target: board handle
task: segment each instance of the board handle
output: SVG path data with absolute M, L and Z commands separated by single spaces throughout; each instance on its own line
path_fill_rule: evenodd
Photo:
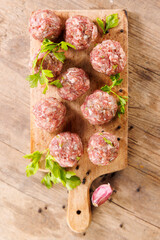
M 69 226 L 74 232 L 81 233 L 85 231 L 88 227 L 90 223 L 91 219 L 91 207 L 89 190 L 89 186 L 81 184 L 76 188 L 70 191 L 69 192 L 68 204 L 67 215 L 67 221 Z

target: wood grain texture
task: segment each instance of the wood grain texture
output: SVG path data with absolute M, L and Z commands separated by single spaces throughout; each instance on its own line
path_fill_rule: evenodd
M 137 1 L 129 0 L 114 0 L 112 6 L 109 1 L 100 0 L 67 0 L 63 1 L 43 0 L 1 0 L 0 17 L 0 67 L 1 71 L 0 106 L 1 111 L 0 120 L 0 208 L 1 215 L 0 222 L 0 240 L 47 240 L 68 239 L 73 240 L 77 239 L 122 240 L 143 240 L 150 239 L 159 240 L 160 232 L 160 191 L 160 154 L 159 149 L 160 137 L 160 87 L 159 83 L 160 75 L 160 40 L 159 16 L 160 6 L 158 0 L 141 0 Z M 97 208 L 92 208 L 92 223 L 84 235 L 71 232 L 66 223 L 67 194 L 66 189 L 59 185 L 49 190 L 39 182 L 45 174 L 40 173 L 30 178 L 25 177 L 25 166 L 30 162 L 25 160 L 21 157 L 30 151 L 29 113 L 30 109 L 29 104 L 30 97 L 28 83 L 24 79 L 28 73 L 29 49 L 28 19 L 32 11 L 47 7 L 57 9 L 92 9 L 123 8 L 127 9 L 129 26 L 129 130 L 128 134 L 129 138 L 129 166 L 124 170 L 98 179 L 90 186 L 93 190 L 101 184 L 109 182 L 116 191 L 112 196 L 112 200 Z M 61 208 L 65 204 L 65 209 Z M 37 211 L 41 208 L 42 212 Z
M 119 42 L 124 50 L 128 60 L 128 23 L 125 11 L 116 9 L 114 10 L 83 10 L 61 11 L 56 11 L 56 13 L 62 20 L 64 24 L 69 17 L 77 15 L 87 16 L 96 23 L 96 18 L 98 17 L 103 19 L 107 16 L 114 13 L 118 13 L 119 22 L 118 26 L 110 30 L 104 37 L 101 30 L 96 41 L 90 47 L 90 48 L 84 51 L 76 51 L 71 49 L 66 52 L 66 59 L 63 67 L 62 72 L 71 67 L 79 67 L 86 71 L 90 79 L 91 85 L 90 90 L 83 96 L 74 101 L 62 101 L 57 92 L 57 88 L 52 86 L 49 87 L 49 91 L 44 95 L 42 93 L 44 87 L 40 86 L 35 89 L 31 89 L 31 152 L 38 150 L 42 151 L 48 147 L 51 140 L 57 133 L 51 134 L 47 133 L 44 129 L 37 128 L 32 111 L 33 106 L 42 99 L 53 96 L 63 102 L 67 108 L 67 112 L 65 120 L 65 125 L 58 132 L 70 131 L 79 135 L 82 141 L 84 149 L 84 153 L 79 162 L 79 168 L 76 172 L 76 167 L 71 168 L 80 178 L 82 182 L 84 177 L 86 180 L 85 187 L 83 184 L 69 192 L 67 219 L 69 225 L 72 230 L 76 232 L 84 232 L 89 225 L 91 218 L 89 189 L 91 184 L 95 178 L 104 174 L 124 169 L 127 165 L 128 130 L 128 108 L 127 104 L 125 114 L 120 117 L 122 118 L 115 117 L 110 123 L 99 126 L 98 125 L 94 126 L 90 124 L 87 120 L 85 120 L 81 112 L 80 107 L 84 101 L 85 97 L 106 84 L 110 85 L 112 80 L 104 74 L 99 73 L 93 69 L 90 63 L 89 55 L 95 44 L 100 43 L 106 39 L 111 39 Z M 118 157 L 112 162 L 109 165 L 100 167 L 91 163 L 88 158 L 87 149 L 89 139 L 94 133 L 103 131 L 102 130 L 113 134 L 120 138 L 120 145 Z M 128 62 L 121 74 L 123 81 L 121 85 L 117 87 L 115 91 L 119 94 L 119 88 L 124 89 L 121 95 L 128 96 Z M 40 48 L 40 42 L 31 38 L 31 57 L 32 59 Z M 40 167 L 44 168 L 45 163 L 43 160 Z M 88 170 L 90 170 L 89 176 L 85 176 Z M 118 126 L 122 126 L 120 130 L 117 129 Z M 122 28 L 124 32 L 119 32 Z M 81 212 L 78 216 L 77 211 Z

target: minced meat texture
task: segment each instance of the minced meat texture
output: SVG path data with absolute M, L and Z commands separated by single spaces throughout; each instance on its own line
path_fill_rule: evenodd
M 90 87 L 90 81 L 87 75 L 83 69 L 77 68 L 69 68 L 68 70 L 61 75 L 60 80 L 63 87 L 58 89 L 59 94 L 63 99 L 71 101 L 75 100 L 86 92 Z
M 89 158 L 92 163 L 96 165 L 102 165 L 104 166 L 108 164 L 115 159 L 118 155 L 119 146 L 119 142 L 117 141 L 117 137 L 107 132 L 95 133 L 89 140 L 88 147 L 87 151 L 88 151 Z M 109 142 L 111 143 L 108 143 Z
M 82 110 L 83 115 L 91 124 L 96 125 L 100 125 L 106 123 L 107 123 L 115 116 L 118 106 L 115 98 L 111 95 L 110 95 L 106 92 L 104 92 L 100 90 L 96 90 L 95 92 L 87 97 L 81 107 L 81 112 Z
M 89 47 L 91 43 L 92 42 L 97 38 L 98 34 L 97 26 L 87 17 L 78 15 L 73 17 L 68 18 L 65 24 L 65 41 L 70 43 L 74 45 L 75 46 L 77 50 L 85 49 Z
M 31 34 L 33 38 L 42 42 L 45 38 L 47 38 L 53 40 L 57 38 L 60 34 L 62 30 L 62 23 L 60 18 L 51 10 L 39 10 L 32 13 L 29 24 L 29 31 Z
M 83 148 L 82 143 L 80 138 L 77 134 L 68 132 L 64 132 L 55 136 L 52 140 L 49 146 L 50 152 L 50 153 L 59 164 L 60 166 L 65 167 L 72 167 L 77 164 L 77 163 L 80 159 L 82 154 L 83 154 Z
M 33 107 L 33 113 L 35 116 L 35 122 L 37 126 L 44 129 L 50 133 L 52 133 L 58 129 L 62 124 L 64 122 L 66 111 L 66 107 L 60 102 L 55 98 L 51 97 L 45 99 L 43 99 Z
M 125 53 L 122 48 L 119 42 L 110 40 L 106 40 L 104 41 L 93 48 L 92 52 L 90 54 L 90 59 L 92 66 L 95 70 L 99 72 L 104 73 L 109 76 L 114 75 L 121 72 L 124 68 L 126 64 L 126 57 Z

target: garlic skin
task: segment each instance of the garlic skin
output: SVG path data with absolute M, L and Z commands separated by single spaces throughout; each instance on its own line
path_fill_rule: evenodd
M 107 184 L 100 185 L 95 191 L 94 191 L 91 199 L 92 203 L 95 207 L 97 207 L 101 205 L 108 200 L 108 199 L 112 193 L 113 191 L 109 183 Z

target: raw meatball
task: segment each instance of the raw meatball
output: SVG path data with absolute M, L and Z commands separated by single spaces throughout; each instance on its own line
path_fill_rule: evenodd
M 35 116 L 35 122 L 37 126 L 44 129 L 50 133 L 52 133 L 60 127 L 64 121 L 65 116 L 66 112 L 66 107 L 60 102 L 55 98 L 51 97 L 50 97 L 40 101 L 40 102 L 33 107 L 33 113 Z
M 73 167 L 78 162 L 80 158 L 83 153 L 83 148 L 82 143 L 80 137 L 76 134 L 68 132 L 64 132 L 57 135 L 53 138 L 49 146 L 50 152 L 50 153 L 55 159 L 59 164 L 60 166 L 65 167 Z
M 99 72 L 104 73 L 109 76 L 112 75 L 122 72 L 126 64 L 126 58 L 125 53 L 122 48 L 119 42 L 110 40 L 105 40 L 107 41 L 104 41 L 100 44 L 93 48 L 92 52 L 90 54 L 90 59 L 92 66 L 95 70 Z
M 43 69 L 46 69 L 51 70 L 54 77 L 53 78 L 55 79 L 61 72 L 63 65 L 63 63 L 57 59 L 53 53 L 49 53 L 44 59 L 42 66 Z M 39 54 L 36 66 L 34 69 L 34 73 L 38 73 L 39 71 L 40 65 L 44 56 L 45 56 L 46 52 L 44 52 Z M 33 70 L 33 62 L 40 50 L 39 50 L 31 60 L 29 64 L 29 66 L 32 73 Z M 54 80 L 51 78 L 49 78 L 50 81 Z
M 62 25 L 61 20 L 53 11 L 49 10 L 40 10 L 33 12 L 30 18 L 29 27 L 29 31 L 33 37 L 34 38 L 37 40 L 42 41 L 46 38 L 54 40 L 55 39 L 59 36 L 62 30 Z
M 113 135 L 107 132 L 103 132 L 101 133 L 95 133 L 89 140 L 88 147 L 87 151 L 88 151 L 89 158 L 92 163 L 96 165 L 101 165 L 103 166 L 109 164 L 109 162 L 113 161 L 118 155 L 119 146 L 119 142 L 117 140 L 116 136 Z M 108 143 L 108 139 L 109 141 L 111 143 Z
M 110 95 L 106 92 L 104 92 L 100 90 L 96 90 L 95 92 L 87 97 L 81 107 L 81 112 L 82 110 L 83 115 L 91 124 L 96 125 L 100 125 L 106 123 L 107 123 L 115 116 L 118 106 L 115 98 L 111 95 Z
M 61 81 L 63 87 L 58 90 L 60 96 L 64 99 L 71 101 L 76 99 L 85 93 L 90 87 L 90 82 L 88 77 L 84 70 L 79 68 L 69 68 L 65 73 L 64 72 L 60 78 L 60 82 Z
M 97 38 L 98 34 L 97 26 L 87 17 L 83 16 L 76 15 L 78 16 L 71 17 L 66 21 L 65 26 L 65 41 L 70 43 L 75 46 L 77 50 L 85 49 L 89 47 L 92 41 L 93 41 Z

